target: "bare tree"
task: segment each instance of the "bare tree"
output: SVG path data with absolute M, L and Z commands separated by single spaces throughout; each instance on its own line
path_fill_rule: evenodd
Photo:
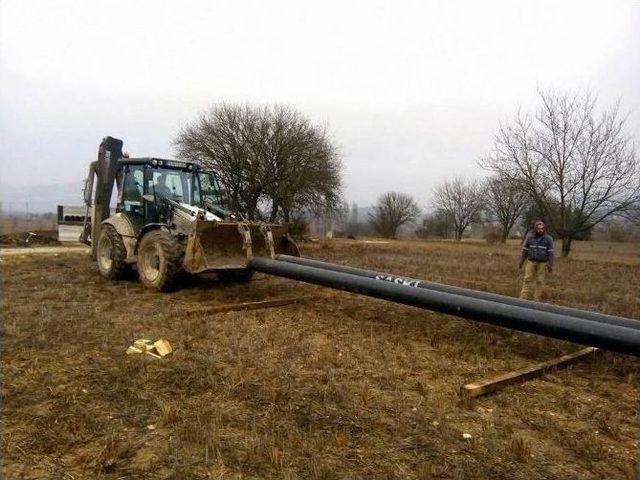
M 638 208 L 640 200 L 640 182 L 638 176 L 638 162 L 630 136 L 626 132 L 626 118 L 620 115 L 618 105 L 598 113 L 596 108 L 597 100 L 592 94 L 576 96 L 549 91 L 540 91 L 541 106 L 533 116 L 518 113 L 513 121 L 502 125 L 495 139 L 494 152 L 480 162 L 483 166 L 522 185 L 543 214 L 549 227 L 562 241 L 562 255 L 568 256 L 572 240 L 578 238 L 609 217 Z
M 307 118 L 297 112 L 286 107 L 275 106 L 267 117 L 271 124 L 264 128 L 270 132 L 266 145 L 271 148 L 266 157 L 266 192 L 272 202 L 270 219 L 274 221 L 279 211 L 287 223 L 292 212 L 305 208 L 321 208 L 333 214 L 342 208 L 340 196 L 340 177 L 341 165 L 335 148 L 330 141 L 325 129 L 311 125 Z
M 260 214 L 260 205 L 269 207 L 268 218 L 273 221 L 279 218 L 289 222 L 295 212 L 310 206 L 322 205 L 331 209 L 339 202 L 341 165 L 338 155 L 324 128 L 313 125 L 305 116 L 287 106 L 257 107 L 247 105 L 219 104 L 202 114 L 199 119 L 184 127 L 173 141 L 178 156 L 205 165 L 216 172 L 232 209 L 246 212 L 251 218 Z
M 478 217 L 483 205 L 483 197 L 480 183 L 476 181 L 466 181 L 460 178 L 456 178 L 445 182 L 434 190 L 433 199 L 433 205 L 436 211 L 450 219 L 453 226 L 454 235 L 456 240 L 461 240 L 465 231 Z
M 257 128 L 259 112 L 248 106 L 243 107 L 225 104 L 221 104 L 202 114 L 199 119 L 184 127 L 173 141 L 179 157 L 199 163 L 214 170 L 222 186 L 230 208 L 235 211 L 244 211 L 251 217 L 255 216 L 260 198 L 264 195 L 264 186 L 259 179 L 260 171 L 259 164 L 250 149 L 250 140 Z
M 426 215 L 423 219 L 421 227 L 417 231 L 418 236 L 423 238 L 434 237 L 439 237 L 445 239 L 449 237 L 453 231 L 453 224 L 450 218 L 442 211 L 436 211 Z
M 509 178 L 496 176 L 488 179 L 485 185 L 486 210 L 493 219 L 498 222 L 501 228 L 501 242 L 505 243 L 512 229 L 522 215 L 527 206 L 529 197 L 526 190 L 521 185 Z
M 414 199 L 409 195 L 398 192 L 388 192 L 381 195 L 369 216 L 370 222 L 377 233 L 386 238 L 395 238 L 400 227 L 406 224 L 414 222 L 421 211 Z

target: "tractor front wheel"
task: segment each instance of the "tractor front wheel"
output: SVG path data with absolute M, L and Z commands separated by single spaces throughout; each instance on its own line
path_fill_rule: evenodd
M 98 267 L 101 275 L 106 278 L 112 280 L 119 280 L 124 278 L 129 270 L 129 266 L 126 262 L 127 253 L 122 238 L 112 225 L 107 224 L 102 226 L 97 245 L 96 256 Z
M 137 267 L 140 280 L 147 287 L 159 291 L 168 291 L 174 288 L 182 272 L 183 246 L 179 239 L 162 229 L 157 229 L 145 234 L 139 244 L 137 258 Z

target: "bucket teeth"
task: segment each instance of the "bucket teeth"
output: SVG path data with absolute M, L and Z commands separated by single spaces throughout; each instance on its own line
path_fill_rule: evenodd
M 265 222 L 216 222 L 197 220 L 195 234 L 189 236 L 186 247 L 184 266 L 186 271 L 193 273 L 209 271 L 247 268 L 248 263 L 254 256 L 274 259 L 279 253 L 292 254 L 297 254 L 297 249 L 288 234 L 286 225 L 269 224 Z
M 238 223 L 238 230 L 242 238 L 243 246 L 243 250 L 245 250 L 246 256 L 248 260 L 252 258 L 252 240 L 249 226 L 245 223 Z
M 271 258 L 275 260 L 275 251 L 273 235 L 272 231 L 269 225 L 264 223 L 260 225 L 260 231 L 264 238 L 265 244 L 269 253 Z

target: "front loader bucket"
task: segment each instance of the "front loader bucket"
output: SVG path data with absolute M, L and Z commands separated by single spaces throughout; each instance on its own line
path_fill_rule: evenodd
M 254 256 L 273 258 L 279 254 L 285 254 L 299 256 L 298 247 L 288 234 L 288 227 L 284 225 L 249 222 L 218 222 L 198 220 L 194 234 L 189 235 L 183 264 L 188 273 L 199 273 L 208 271 L 234 270 L 247 268 L 249 260 Z

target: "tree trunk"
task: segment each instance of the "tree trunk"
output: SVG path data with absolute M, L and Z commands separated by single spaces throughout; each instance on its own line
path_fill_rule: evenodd
M 257 195 L 253 195 L 247 202 L 246 210 L 250 220 L 256 220 L 256 215 L 258 212 L 258 204 L 259 196 Z
M 563 238 L 562 241 L 562 257 L 564 258 L 568 257 L 569 254 L 571 249 L 572 238 Z
M 501 236 L 501 240 L 500 238 L 501 243 L 506 243 L 509 233 L 509 229 L 508 229 L 505 227 L 503 227 L 503 230 Z
M 274 222 L 276 221 L 278 209 L 279 209 L 278 205 L 274 203 L 272 206 L 271 215 L 270 213 L 269 221 L 273 223 Z

